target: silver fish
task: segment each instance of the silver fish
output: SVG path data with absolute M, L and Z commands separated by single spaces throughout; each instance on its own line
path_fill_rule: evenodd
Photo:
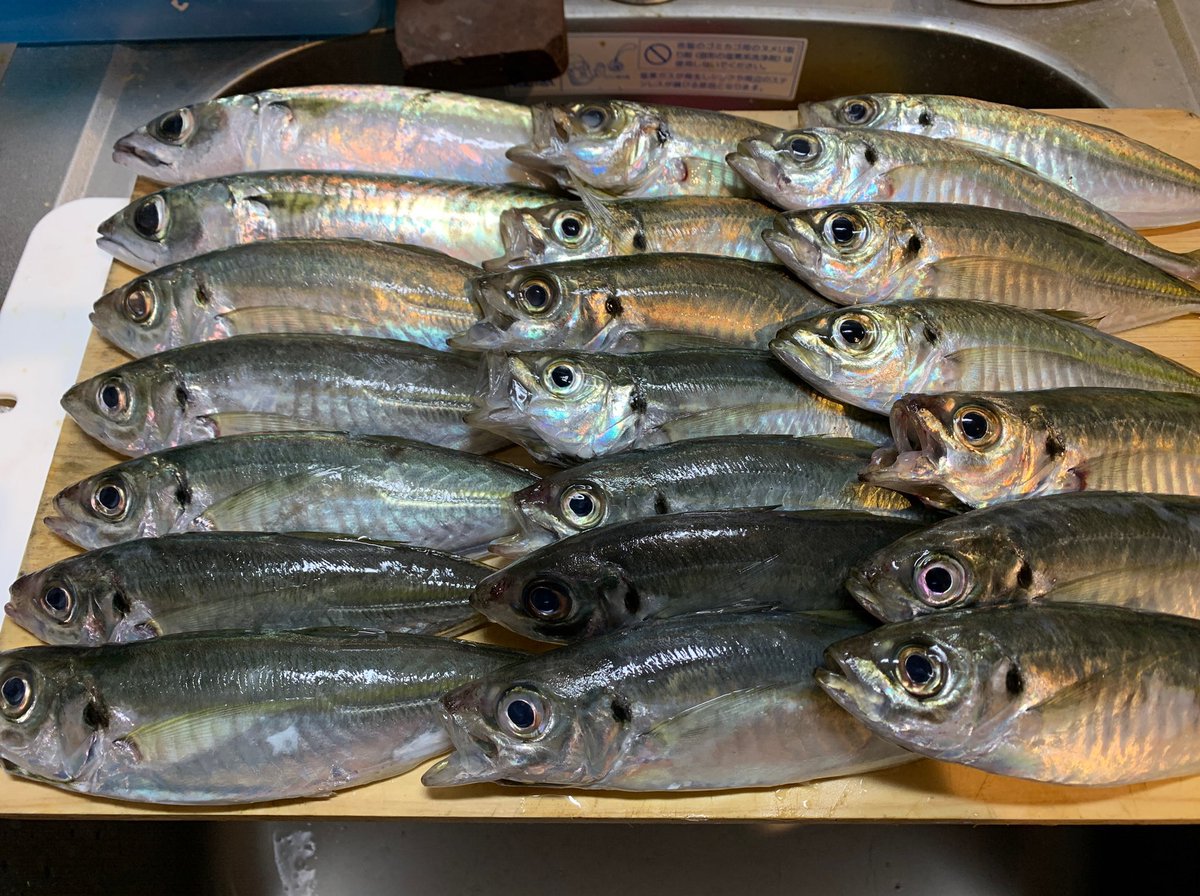
M 505 255 L 483 262 L 486 271 L 501 271 L 533 265 L 608 256 L 671 252 L 681 252 L 738 257 L 753 261 L 774 262 L 774 257 L 760 236 L 773 222 L 774 210 L 762 203 L 747 199 L 689 197 L 652 200 L 623 200 L 601 203 L 593 199 L 539 203 L 533 208 L 511 208 L 500 215 L 499 224 Z
M 770 787 L 838 775 L 855 774 L 908 761 L 911 755 L 874 737 L 824 696 L 806 672 L 818 663 L 825 645 L 856 630 L 818 622 L 799 614 L 741 613 L 676 617 L 590 639 L 518 663 L 449 693 L 442 702 L 455 752 L 426 771 L 422 783 L 437 787 L 492 781 L 611 790 L 670 791 Z
M 272 630 L 341 626 L 432 634 L 463 630 L 476 619 L 469 602 L 475 586 L 494 570 L 482 564 L 424 548 L 347 538 L 251 533 L 195 532 L 129 541 L 69 558 L 21 577 L 11 587 L 7 615 L 47 643 L 89 646 L 140 640 L 181 632 L 219 629 Z
M 1200 374 L 1142 347 L 1071 320 L 1000 304 L 948 299 L 929 299 L 916 302 L 899 300 L 811 315 L 786 325 L 771 343 L 772 351 L 800 377 L 827 396 L 885 414 L 902 395 L 968 391 L 1020 391 L 1080 386 L 1140 389 L 1200 393 Z
M 721 510 L 670 514 L 608 526 L 554 543 L 513 562 L 480 583 L 473 600 L 475 608 L 493 621 L 537 641 L 572 642 L 651 620 L 699 612 L 723 612 L 765 606 L 786 611 L 843 614 L 858 609 L 843 586 L 851 567 L 885 545 L 924 527 L 918 521 L 840 511 Z
M 62 397 L 62 406 L 85 432 L 117 452 L 135 455 L 222 436 L 258 432 L 328 430 L 411 437 L 431 444 L 483 453 L 503 447 L 505 440 L 469 427 L 461 417 L 470 410 L 483 372 L 477 356 L 453 354 L 394 340 L 362 337 L 297 334 L 248 335 L 187 346 L 127 363 L 77 384 Z
M 530 139 L 532 118 L 527 106 L 496 100 L 422 88 L 375 85 L 322 85 L 268 90 L 249 94 L 228 96 L 168 111 L 114 143 L 113 160 L 154 181 L 172 184 L 259 170 L 299 169 L 317 171 L 340 170 L 499 184 L 540 182 L 538 178 L 504 158 L 507 148 Z
M 985 206 L 1058 220 L 1092 234 L 1185 280 L 1200 278 L 1200 252 L 1179 254 L 1163 249 L 1071 191 L 1046 180 L 1026 168 L 954 142 L 897 132 L 840 128 L 817 128 L 787 132 L 775 131 L 742 143 L 728 162 L 764 196 L 788 210 L 858 202 L 958 203 Z
M 896 299 L 968 299 L 1002 302 L 1034 310 L 1062 310 L 1076 313 L 1101 330 L 1114 332 L 1200 311 L 1200 289 L 1075 227 L 1045 218 L 978 206 L 931 203 L 882 202 L 832 206 L 783 214 L 762 238 L 796 275 L 831 300 L 844 305 Z
M 1031 498 L 968 512 L 902 538 L 856 567 L 846 585 L 864 607 L 884 621 L 900 621 L 939 610 L 1047 602 L 1097 602 L 1200 618 L 1200 499 L 1191 497 L 1082 492 Z
M 397 775 L 446 750 L 450 741 L 441 729 L 438 700 L 445 692 L 522 657 L 513 651 L 429 636 L 339 629 L 313 629 L 269 634 L 229 632 L 190 633 L 133 643 L 83 647 L 34 647 L 0 653 L 0 757 L 11 774 L 87 794 L 114 799 L 167 804 L 227 805 L 328 795 L 337 790 Z
M 619 356 L 596 355 L 569 351 L 489 356 L 488 387 L 467 419 L 470 424 L 500 433 L 526 447 L 534 457 L 547 462 L 575 461 L 608 455 L 622 450 L 711 435 L 757 434 L 832 435 L 882 442 L 881 417 L 853 410 L 813 393 L 764 352 L 727 349 L 668 351 Z
M 1049 603 L 1041 606 L 954 611 L 889 625 L 831 646 L 816 679 L 829 695 L 877 734 L 923 755 L 1005 775 L 1072 785 L 1118 786 L 1200 772 L 1200 680 L 1194 660 L 1200 650 L 1200 621 L 1115 607 Z
M 729 436 L 686 440 L 652 448 L 630 450 L 547 475 L 514 495 L 521 533 L 492 542 L 492 552 L 515 558 L 560 539 L 599 527 L 676 512 L 773 507 L 783 510 L 848 510 L 930 521 L 935 518 L 908 495 L 860 482 L 858 475 L 875 447 L 869 443 L 840 439 L 781 436 Z
M 725 161 L 725 155 L 735 149 L 738 142 L 761 131 L 763 125 L 746 118 L 706 110 L 647 104 L 617 99 L 557 105 L 539 104 L 532 107 L 532 139 L 509 150 L 508 158 L 533 171 L 547 173 L 568 189 L 583 186 L 613 196 L 628 198 L 651 198 L 677 196 L 746 196 L 751 192 Z
M 354 238 L 415 245 L 437 250 L 475 265 L 504 251 L 498 230 L 502 211 L 512 207 L 535 207 L 553 200 L 553 196 L 533 189 L 353 173 L 315 173 L 299 171 L 280 171 L 223 176 L 167 188 L 136 200 L 100 225 L 99 246 L 139 270 L 155 269 L 229 246 L 282 238 Z
M 392 338 L 444 350 L 449 337 L 469 327 L 478 317 L 468 293 L 471 278 L 479 273 L 479 268 L 432 250 L 365 240 L 299 239 L 250 243 L 213 252 L 148 273 L 106 294 L 96 302 L 90 320 L 105 339 L 137 358 L 189 344 L 258 333 L 304 332 Z
M 939 95 L 872 94 L 799 104 L 800 127 L 833 126 L 891 130 L 957 141 L 989 151 L 1033 169 L 1047 179 L 1077 193 L 1133 228 L 1158 227 L 1200 221 L 1200 169 L 1153 147 L 1110 129 L 1022 108 L 962 97 Z
M 189 531 L 325 532 L 404 542 L 464 554 L 476 552 L 492 540 L 515 532 L 517 525 L 512 493 L 531 484 L 537 477 L 522 469 L 479 456 L 404 439 L 378 436 L 351 436 L 341 433 L 282 433 L 224 437 L 147 455 L 109 468 L 62 490 L 53 501 L 59 516 L 47 517 L 44 523 L 62 537 L 88 549 L 137 538 Z

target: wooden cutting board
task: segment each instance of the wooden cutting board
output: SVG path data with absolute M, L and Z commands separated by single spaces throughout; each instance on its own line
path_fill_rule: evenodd
M 673 820 L 741 819 L 750 820 L 864 820 L 1062 822 L 1200 822 L 1200 776 L 1131 787 L 1088 789 L 1030 783 L 926 759 L 890 771 L 775 789 L 700 795 L 651 796 L 482 785 L 439 791 L 426 790 L 419 782 L 423 767 L 398 778 L 349 790 L 324 800 L 293 801 L 254 807 L 205 809 L 149 807 L 87 797 L 0 775 L 0 815 L 105 816 L 158 815 L 218 817 L 276 816 L 281 817 L 582 818 Z M 1063 113 L 1078 119 L 1109 126 L 1200 166 L 1200 117 L 1177 110 L 1082 110 Z M 61 488 L 124 459 L 91 441 L 70 419 L 65 422 L 43 495 L 39 519 L 51 512 L 51 499 Z M 1151 325 L 1124 336 L 1200 371 L 1200 319 L 1190 318 Z M 35 570 L 79 551 L 36 523 L 30 537 L 21 571 Z M 128 360 L 93 334 L 80 369 L 80 378 L 89 377 Z M 1200 249 L 1200 224 L 1152 232 L 1154 241 L 1175 251 Z M 6 649 L 38 643 L 8 619 L 0 629 L 0 648 Z M 756 116 L 780 127 L 795 124 L 794 114 L 783 112 Z M 133 278 L 133 270 L 114 263 L 110 288 Z M 482 640 L 496 638 L 495 632 L 483 631 Z

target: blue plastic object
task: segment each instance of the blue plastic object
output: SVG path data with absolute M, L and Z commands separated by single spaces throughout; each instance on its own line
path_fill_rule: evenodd
M 0 42 L 35 43 L 71 43 L 152 40 L 187 38 L 314 36 L 362 33 L 380 24 L 385 5 L 391 12 L 392 0 L 114 0 L 7 0 L 0 7 Z

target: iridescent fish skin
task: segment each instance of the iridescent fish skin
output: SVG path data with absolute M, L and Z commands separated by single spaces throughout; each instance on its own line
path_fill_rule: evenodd
M 223 248 L 254 242 L 284 238 L 352 238 L 415 245 L 443 252 L 474 265 L 503 251 L 498 229 L 502 212 L 511 207 L 536 207 L 554 198 L 549 194 L 525 188 L 353 173 L 316 173 L 300 171 L 277 171 L 223 176 L 170 187 L 136 200 L 99 226 L 99 246 L 139 270 L 155 269 Z
M 733 613 L 695 615 L 654 622 L 573 644 L 488 675 L 445 696 L 442 705 L 455 752 L 431 768 L 421 780 L 428 786 L 450 786 L 489 781 L 628 791 L 670 791 L 770 787 L 844 774 L 855 774 L 907 761 L 911 755 L 874 737 L 821 693 L 807 672 L 818 663 L 825 645 L 862 629 L 819 622 L 799 614 Z
M 88 550 L 135 538 L 189 531 L 323 532 L 397 541 L 462 554 L 475 553 L 492 540 L 515 532 L 517 524 L 511 494 L 537 479 L 523 469 L 478 456 L 405 439 L 337 433 L 280 433 L 225 437 L 154 453 L 109 468 L 62 490 L 53 501 L 59 515 L 45 519 L 48 528 Z
M 401 436 L 443 446 L 483 453 L 505 446 L 504 440 L 468 427 L 461 417 L 472 408 L 482 372 L 479 356 L 450 353 L 389 339 L 302 334 L 248 335 L 185 346 L 124 364 L 77 384 L 62 397 L 62 406 L 85 432 L 112 449 L 131 456 L 221 436 L 259 432 L 325 430 Z
M 890 419 L 895 448 L 879 449 L 862 475 L 868 483 L 913 494 L 932 504 L 953 509 L 984 506 L 1039 495 L 1079 491 L 1121 491 L 1200 496 L 1200 453 L 1195 436 L 1200 427 L 1200 398 L 1194 395 L 1126 389 L 1077 388 L 1017 393 L 953 393 L 906 396 L 894 404 Z
M 1160 247 L 1069 190 L 1044 179 L 1028 169 L 956 142 L 897 132 L 840 128 L 814 128 L 805 130 L 768 132 L 759 138 L 743 141 L 729 159 L 730 165 L 770 201 L 789 211 L 859 202 L 955 203 L 990 207 L 1058 220 L 1096 236 L 1121 249 L 1184 279 L 1200 279 L 1200 254 L 1176 254 Z
M 838 305 L 892 300 L 941 298 L 999 301 L 1033 310 L 1062 310 L 1079 314 L 1097 328 L 1112 333 L 1200 311 L 1200 290 L 1145 261 L 1116 249 L 1100 239 L 1061 222 L 1004 210 L 950 204 L 889 202 L 842 205 L 784 213 L 762 237 L 782 261 L 801 279 Z
M 1130 226 L 1144 229 L 1200 221 L 1200 169 L 1148 145 L 1107 128 L 1026 109 L 955 96 L 937 95 L 870 94 L 799 105 L 800 127 L 856 127 L 887 130 L 958 141 L 977 146 L 1037 171 L 1040 175 L 1080 195 Z
M 533 265 L 608 256 L 671 252 L 683 252 L 738 257 L 753 261 L 774 262 L 774 257 L 760 236 L 773 223 L 774 209 L 750 199 L 690 197 L 652 200 L 621 200 L 605 203 L 593 201 L 561 201 L 536 204 L 536 208 L 512 208 L 500 214 L 500 229 L 505 255 L 482 263 L 486 271 L 501 271 Z
M 106 339 L 137 358 L 189 344 L 258 333 L 307 332 L 396 339 L 444 350 L 449 337 L 469 327 L 478 317 L 469 296 L 469 283 L 479 268 L 432 250 L 364 240 L 290 239 L 245 244 L 209 253 L 153 271 L 107 293 L 95 303 L 90 320 Z
M 713 111 L 638 103 L 625 100 L 604 100 L 559 105 L 539 104 L 532 107 L 532 139 L 508 151 L 508 158 L 536 172 L 544 172 L 569 189 L 581 185 L 620 198 L 650 198 L 676 196 L 748 196 L 751 191 L 725 162 L 725 157 L 741 141 L 761 131 L 763 126 L 749 119 Z
M 841 613 L 859 611 L 843 586 L 851 567 L 877 550 L 924 526 L 920 522 L 862 513 L 734 509 L 670 514 L 603 527 L 553 543 L 513 562 L 480 583 L 472 600 L 476 609 L 493 621 L 535 640 L 569 643 L 645 622 L 690 613 L 727 612 L 763 606 L 789 612 Z
M 690 254 L 655 254 L 630 257 L 623 256 L 535 266 L 481 277 L 474 282 L 474 294 L 484 317 L 453 343 L 459 347 L 513 351 L 561 348 L 593 352 L 624 353 L 640 351 L 681 333 L 681 338 L 763 350 L 784 321 L 832 306 L 778 267 L 740 259 Z
M 548 462 L 569 462 L 599 457 L 628 449 L 711 435 L 753 434 L 832 435 L 881 442 L 880 417 L 853 410 L 813 393 L 764 352 L 725 349 L 668 351 L 618 356 L 563 351 L 489 356 L 487 388 L 466 420 L 472 425 L 495 431 L 527 448 L 534 457 Z
M 405 545 L 372 542 L 361 539 L 257 533 L 195 532 L 133 540 L 72 557 L 19 578 L 11 587 L 7 615 L 47 643 L 88 646 L 148 639 L 178 632 L 223 629 L 263 631 L 336 626 L 432 634 L 460 630 L 476 619 L 469 601 L 476 585 L 494 570 L 482 564 L 441 552 Z
M 883 621 L 901 621 L 934 612 L 1007 604 L 1095 602 L 1200 618 L 1200 499 L 1191 497 L 1081 492 L 1031 498 L 970 511 L 901 538 L 859 565 L 847 579 L 847 588 L 864 607 Z
M 1047 782 L 1091 786 L 1118 786 L 1200 772 L 1200 680 L 1194 660 L 1200 648 L 1200 621 L 1115 607 L 1049 603 L 1040 606 L 951 611 L 886 626 L 831 646 L 816 679 L 830 696 L 878 735 L 923 755 L 996 773 Z
M 1071 320 L 1000 304 L 948 299 L 928 299 L 917 302 L 891 301 L 812 315 L 787 324 L 771 344 L 772 350 L 790 369 L 819 391 L 853 405 L 886 414 L 896 400 L 909 393 L 934 394 L 953 391 L 1018 391 L 1086 386 L 1200 393 L 1200 375 L 1149 350 Z
M 376 85 L 325 85 L 270 90 L 221 98 L 166 112 L 115 142 L 113 160 L 159 183 L 174 184 L 238 173 L 265 170 L 353 171 L 498 184 L 528 184 L 540 181 L 504 157 L 507 148 L 530 139 L 532 118 L 528 106 L 424 88 Z
M 935 518 L 910 496 L 861 482 L 857 475 L 870 458 L 873 444 L 839 439 L 780 436 L 729 436 L 685 440 L 652 448 L 631 450 L 550 474 L 514 495 L 520 522 L 520 534 L 492 543 L 492 552 L 515 558 L 562 538 L 614 524 L 679 512 L 774 507 L 784 510 L 848 510 L 926 520 Z
M 514 651 L 423 635 L 330 628 L 262 634 L 223 631 L 174 635 L 141 642 L 84 647 L 32 647 L 0 653 L 0 756 L 10 774 L 82 793 L 114 799 L 165 804 L 228 805 L 328 795 L 334 791 L 397 775 L 448 749 L 449 739 L 441 728 L 439 699 L 448 691 L 524 656 Z

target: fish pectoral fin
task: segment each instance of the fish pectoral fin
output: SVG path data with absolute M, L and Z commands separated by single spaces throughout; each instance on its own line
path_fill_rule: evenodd
M 995 161 L 1002 162 L 1027 173 L 1035 175 L 1040 179 L 1045 179 L 1044 175 L 1028 165 L 1005 155 L 999 152 L 990 146 L 958 138 L 938 138 L 943 142 L 954 146 L 960 149 L 972 152 L 989 158 Z
M 240 334 L 289 332 L 330 333 L 348 335 L 358 335 L 378 329 L 360 318 L 291 306 L 255 306 L 230 310 L 219 315 L 229 323 L 233 332 Z
M 988 384 L 1012 380 L 1012 370 L 1037 369 L 1042 366 L 1053 366 L 1060 362 L 1065 365 L 1077 367 L 1086 363 L 1084 359 L 1066 351 L 1059 351 L 1051 347 L 1028 348 L 999 344 L 966 347 L 947 354 L 943 358 L 947 379 L 952 375 L 956 382 L 951 388 L 958 390 L 980 390 L 996 388 Z M 1021 388 L 1037 388 L 1032 385 L 1026 385 Z
M 1062 280 L 1064 273 L 1045 266 L 989 256 L 961 256 L 937 260 L 929 264 L 926 269 L 933 277 L 938 295 L 967 298 L 983 295 L 993 288 L 987 284 L 994 283 L 998 272 L 1001 268 L 1010 279 L 1019 282 Z M 1081 312 L 1057 308 L 1039 308 L 1043 313 L 1056 314 L 1066 319 L 1091 324 L 1104 316 L 1090 316 Z M 1022 302 L 1022 307 L 1029 307 L 1029 302 Z
M 616 343 L 618 351 L 633 352 L 648 352 L 681 349 L 727 349 L 731 347 L 730 343 L 711 336 L 662 330 L 647 330 L 645 331 L 631 331 L 622 335 Z
M 327 471 L 306 469 L 278 479 L 263 481 L 233 494 L 207 508 L 197 519 L 211 529 L 238 531 L 291 530 L 280 526 L 279 520 L 299 510 L 321 505 L 334 499 L 328 492 L 336 489 L 347 472 L 341 469 Z
M 699 179 L 708 184 L 720 184 L 726 187 L 727 195 L 744 196 L 752 195 L 752 191 L 748 185 L 744 184 L 724 159 L 714 159 L 697 156 L 685 156 L 675 159 L 674 173 L 676 182 L 681 184 Z
M 781 402 L 746 405 L 705 410 L 666 422 L 657 429 L 666 441 L 677 441 L 713 435 L 723 435 L 733 433 L 751 433 L 762 432 L 761 417 L 796 410 L 796 402 Z
M 264 721 L 274 714 L 286 712 L 290 715 L 296 712 L 296 701 L 276 701 L 225 706 L 182 714 L 163 720 L 139 726 L 116 741 L 132 751 L 143 761 L 167 763 L 180 762 L 201 754 L 218 750 L 226 743 L 264 725 Z
M 758 718 L 769 713 L 778 712 L 781 705 L 794 706 L 803 701 L 813 699 L 817 691 L 816 685 L 810 680 L 799 680 L 783 685 L 763 685 L 736 690 L 691 706 L 668 718 L 661 720 L 640 735 L 639 739 L 651 739 L 670 745 L 691 743 L 699 748 L 712 741 L 713 731 L 730 731 L 749 718 Z
M 1159 460 L 1153 459 L 1148 452 L 1116 452 L 1089 457 L 1068 469 L 1077 481 L 1077 490 L 1136 491 L 1144 487 L 1146 469 L 1175 467 L 1179 469 L 1185 468 L 1190 464 L 1193 468 L 1200 468 L 1200 451 L 1181 449 L 1161 452 Z
M 202 419 L 210 423 L 215 437 L 257 433 L 300 431 L 305 430 L 321 430 L 328 425 L 301 417 L 283 414 L 231 411 L 204 415 Z

